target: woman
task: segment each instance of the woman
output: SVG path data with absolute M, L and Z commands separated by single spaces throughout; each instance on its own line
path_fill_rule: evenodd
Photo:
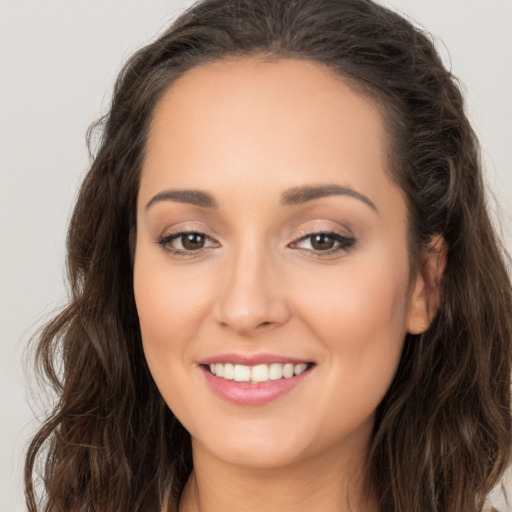
M 165 510 L 478 511 L 510 460 L 511 287 L 501 247 L 488 218 L 476 139 L 464 114 L 461 94 L 437 55 L 430 40 L 395 13 L 363 0 L 216 0 L 202 2 L 183 15 L 163 36 L 133 56 L 120 75 L 96 157 L 82 187 L 68 233 L 68 261 L 73 297 L 68 307 L 43 330 L 36 354 L 61 399 L 30 445 L 26 467 L 28 509 L 38 511 L 32 480 L 35 460 L 46 449 L 44 475 L 47 497 L 43 510 Z M 56 370 L 62 356 L 64 373 Z

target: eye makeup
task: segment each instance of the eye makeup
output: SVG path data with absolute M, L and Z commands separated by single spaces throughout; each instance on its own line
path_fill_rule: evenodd
M 180 257 L 194 256 L 200 254 L 204 254 L 204 252 L 220 246 L 218 242 L 206 234 L 196 230 L 180 230 L 180 231 L 159 237 L 157 241 L 161 248 L 175 256 Z
M 324 230 L 322 231 L 313 231 L 303 235 L 286 246 L 290 248 L 299 250 L 316 257 L 329 256 L 336 254 L 343 251 L 348 251 L 355 245 L 356 241 L 354 237 L 345 236 L 333 231 Z M 220 247 L 220 243 L 216 240 L 204 233 L 196 230 L 181 230 L 176 232 L 159 237 L 157 241 L 158 245 L 164 250 L 175 256 L 180 257 L 195 256 Z

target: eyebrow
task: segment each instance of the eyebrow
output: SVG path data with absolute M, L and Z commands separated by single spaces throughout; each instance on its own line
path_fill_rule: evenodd
M 349 187 L 329 184 L 331 185 L 319 185 L 295 187 L 282 192 L 280 204 L 290 206 L 302 204 L 320 198 L 338 195 L 342 195 L 352 197 L 361 201 L 367 205 L 373 210 L 378 213 L 376 205 L 366 196 Z M 156 203 L 162 201 L 172 201 L 190 204 L 196 206 L 208 208 L 218 208 L 218 204 L 212 195 L 206 192 L 198 190 L 165 190 L 153 196 L 146 206 L 146 210 Z
M 336 185 L 318 185 L 316 186 L 306 186 L 293 188 L 286 191 L 281 195 L 281 204 L 286 205 L 295 205 L 302 204 L 315 199 L 337 195 L 342 195 L 352 197 L 361 201 L 364 203 L 377 213 L 379 212 L 375 204 L 366 196 L 349 187 Z
M 146 206 L 146 211 L 154 204 L 161 201 L 172 201 L 191 204 L 196 206 L 210 208 L 216 208 L 218 207 L 217 203 L 211 194 L 197 190 L 165 190 L 153 196 Z

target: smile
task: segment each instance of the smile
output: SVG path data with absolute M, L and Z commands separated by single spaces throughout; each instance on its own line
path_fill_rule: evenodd
M 235 404 L 249 406 L 262 405 L 285 396 L 298 386 L 311 374 L 316 366 L 316 363 L 290 359 L 269 355 L 260 355 L 254 358 L 229 355 L 224 357 L 220 355 L 200 362 L 198 366 L 209 388 L 222 399 Z
M 288 379 L 301 374 L 308 369 L 309 364 L 305 363 L 298 364 L 288 363 L 283 363 L 261 364 L 250 366 L 241 364 L 223 363 L 215 363 L 208 366 L 211 374 L 226 380 L 232 380 L 236 382 L 241 382 L 260 383 L 284 379 Z

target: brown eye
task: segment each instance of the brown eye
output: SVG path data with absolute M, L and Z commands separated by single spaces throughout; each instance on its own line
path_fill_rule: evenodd
M 296 248 L 304 250 L 311 254 L 319 256 L 326 256 L 333 255 L 337 253 L 350 250 L 356 242 L 354 238 L 341 235 L 335 232 L 317 232 L 304 236 L 290 244 L 291 248 Z
M 311 236 L 311 245 L 314 250 L 323 251 L 331 249 L 334 247 L 335 241 L 332 237 L 327 234 L 319 233 L 321 234 L 316 234 Z
M 186 250 L 192 250 L 190 251 L 201 249 L 205 246 L 205 235 L 198 233 L 186 233 L 181 235 L 181 239 L 182 247 Z
M 183 232 L 173 233 L 162 237 L 157 240 L 158 244 L 166 251 L 178 256 L 197 255 L 209 249 L 219 247 L 218 242 L 207 235 L 200 232 L 189 231 Z

